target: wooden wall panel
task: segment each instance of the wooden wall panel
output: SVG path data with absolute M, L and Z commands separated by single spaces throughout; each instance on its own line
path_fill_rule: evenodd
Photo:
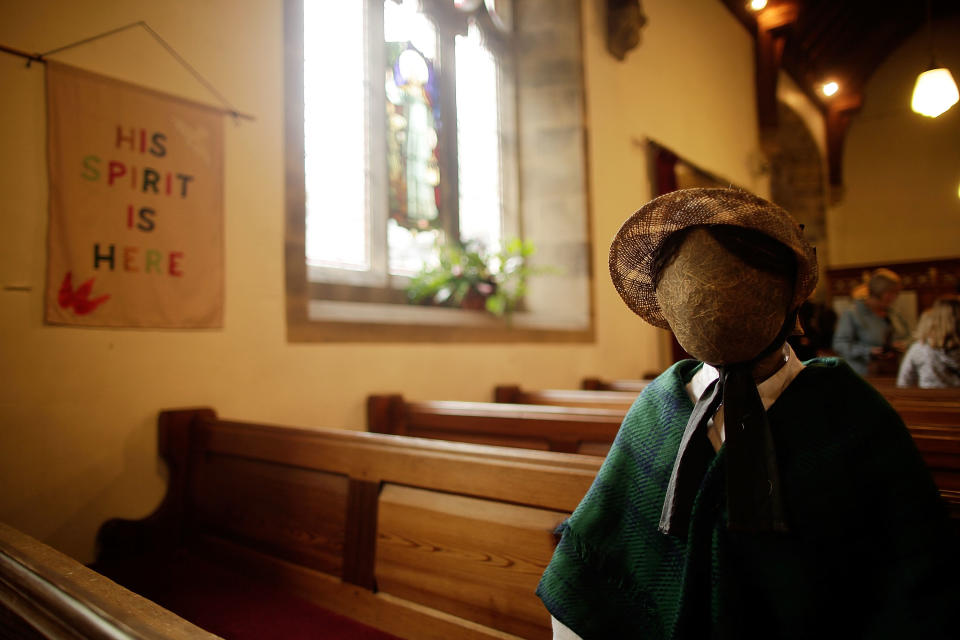
M 569 514 L 396 485 L 386 485 L 381 492 L 376 563 L 376 578 L 379 592 L 415 601 L 524 638 L 551 638 L 549 614 L 533 592 L 554 548 L 553 530 Z
M 311 568 L 338 576 L 341 574 L 347 509 L 348 481 L 346 476 L 225 456 L 207 455 L 195 471 L 194 515 L 200 528 L 209 532 Z

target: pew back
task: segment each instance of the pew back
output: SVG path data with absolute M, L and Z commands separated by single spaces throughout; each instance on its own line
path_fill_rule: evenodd
M 913 438 L 954 518 L 960 522 L 960 402 L 954 401 L 958 390 L 901 389 L 902 395 L 891 391 L 886 397 L 900 414 L 912 434 Z M 495 388 L 495 398 L 501 402 L 519 401 L 561 407 L 569 402 L 578 407 L 601 407 L 619 412 L 622 417 L 636 398 L 635 392 L 592 391 L 588 390 L 548 390 L 536 391 L 526 390 L 514 385 L 502 385 Z M 533 430 L 541 428 L 534 420 L 525 424 L 527 431 L 522 432 L 524 437 L 534 439 L 538 434 Z M 593 450 L 603 453 L 602 445 L 596 445 Z
M 497 385 L 494 390 L 494 402 L 502 403 L 595 408 L 617 409 L 625 412 L 637 398 L 639 392 L 629 391 L 600 391 L 576 389 L 572 390 L 560 389 L 534 390 L 527 390 L 515 385 Z
M 506 404 L 450 401 L 406 402 L 400 394 L 367 396 L 367 423 L 369 432 L 402 435 L 503 446 L 597 455 L 604 455 L 615 437 L 625 412 L 621 409 Z
M 220 420 L 211 410 L 162 412 L 160 422 L 161 453 L 170 466 L 170 489 L 160 510 L 148 519 L 150 547 L 165 543 L 197 548 L 271 584 L 278 584 L 326 608 L 402 637 L 431 638 L 550 638 L 549 616 L 533 592 L 555 544 L 553 530 L 577 505 L 599 468 L 600 459 L 594 457 L 474 445 L 341 430 L 304 430 Z M 102 536 L 107 555 L 125 543 L 110 544 L 110 526 Z
M 879 389 L 890 404 L 894 407 L 908 426 L 935 425 L 960 427 L 960 389 L 934 389 L 898 388 L 891 386 Z M 502 385 L 495 388 L 495 401 L 505 403 L 521 403 L 551 406 L 616 409 L 625 414 L 636 398 L 638 392 L 615 391 L 567 390 L 527 390 L 515 385 Z
M 581 389 L 585 390 L 604 391 L 614 391 L 640 393 L 653 379 L 615 379 L 611 380 L 592 377 L 588 377 L 581 380 Z

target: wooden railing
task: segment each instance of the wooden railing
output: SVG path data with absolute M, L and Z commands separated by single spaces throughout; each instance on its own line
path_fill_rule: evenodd
M 211 640 L 216 637 L 180 618 L 172 613 L 126 589 L 29 536 L 6 525 L 0 523 L 0 637 L 22 639 L 51 638 L 81 638 L 91 640 L 154 640 L 169 639 Z

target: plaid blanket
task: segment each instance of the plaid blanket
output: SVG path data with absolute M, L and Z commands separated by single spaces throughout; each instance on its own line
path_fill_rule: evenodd
M 653 639 L 862 637 L 867 638 L 956 638 L 951 612 L 960 602 L 958 548 L 933 481 L 899 416 L 871 386 L 837 359 L 811 360 L 768 411 L 777 455 L 790 534 L 748 534 L 726 531 L 724 496 L 725 448 L 721 448 L 708 469 L 695 502 L 686 540 L 659 533 L 658 525 L 666 489 L 682 433 L 693 407 L 684 387 L 700 365 L 693 361 L 679 362 L 646 387 L 627 414 L 609 454 L 586 497 L 562 527 L 562 538 L 536 592 L 552 615 L 586 639 L 631 637 Z

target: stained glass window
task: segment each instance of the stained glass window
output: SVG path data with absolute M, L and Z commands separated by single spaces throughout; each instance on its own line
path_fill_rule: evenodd
M 452 0 L 450 7 L 413 0 L 374 0 L 335 2 L 304 0 L 304 121 L 307 212 L 307 259 L 313 281 L 404 288 L 405 279 L 437 261 L 438 247 L 447 242 L 476 242 L 495 252 L 503 235 L 503 193 L 501 172 L 499 67 L 473 18 L 484 10 L 482 0 Z
M 434 62 L 436 47 L 436 32 L 431 22 L 416 10 L 415 3 L 407 2 L 399 6 L 387 0 L 384 13 L 386 52 L 385 86 L 387 118 L 387 154 L 389 185 L 389 217 L 403 227 L 421 230 L 436 228 L 439 223 L 439 195 L 441 174 L 438 153 L 440 112 L 439 85 Z
M 439 149 L 441 116 L 440 85 L 436 64 L 438 44 L 436 27 L 419 9 L 417 0 L 406 0 L 401 4 L 385 0 L 384 5 L 385 74 L 387 162 L 389 219 L 387 231 L 390 273 L 415 273 L 434 252 L 434 247 L 441 236 L 441 181 L 444 177 L 440 166 Z

